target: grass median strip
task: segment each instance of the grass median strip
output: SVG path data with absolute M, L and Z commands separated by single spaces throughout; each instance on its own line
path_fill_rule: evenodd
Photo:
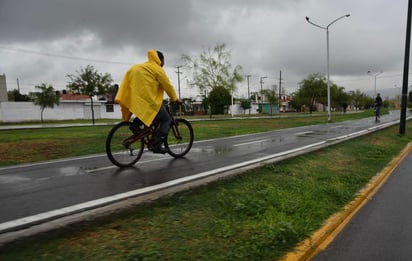
M 248 171 L 237 177 L 187 191 L 104 218 L 70 226 L 70 227 L 5 245 L 0 250 L 0 260 L 188 260 L 277 260 L 320 227 L 329 216 L 340 210 L 355 197 L 357 192 L 404 148 L 412 137 L 412 123 L 408 122 L 405 136 L 397 136 L 398 126 L 392 127 L 314 152 L 273 164 L 266 164 L 257 169 Z

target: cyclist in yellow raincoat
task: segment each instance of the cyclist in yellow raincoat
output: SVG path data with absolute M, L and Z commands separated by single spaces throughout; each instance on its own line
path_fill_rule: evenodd
M 163 68 L 164 62 L 164 56 L 160 51 L 152 50 L 148 50 L 148 59 L 145 63 L 133 65 L 126 73 L 121 83 L 120 87 L 114 101 L 120 104 L 122 113 L 123 120 L 128 121 L 133 114 L 148 127 L 156 117 L 160 122 L 160 129 L 158 137 L 155 138 L 155 143 L 153 147 L 153 152 L 162 153 L 166 151 L 160 146 L 166 137 L 171 121 L 170 117 L 162 105 L 164 92 L 166 92 L 172 102 L 178 101 L 178 97 Z

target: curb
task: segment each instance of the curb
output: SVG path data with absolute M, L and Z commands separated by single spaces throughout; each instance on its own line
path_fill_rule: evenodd
M 379 189 L 405 157 L 412 151 L 412 143 L 410 141 L 397 157 L 392 160 L 383 170 L 373 177 L 365 187 L 360 190 L 356 198 L 344 207 L 342 211 L 334 214 L 326 220 L 324 226 L 317 230 L 308 238 L 302 242 L 291 252 L 290 252 L 280 260 L 287 261 L 297 261 L 310 260 L 320 252 L 326 249 L 326 248 L 350 221 L 353 216 L 360 210 Z

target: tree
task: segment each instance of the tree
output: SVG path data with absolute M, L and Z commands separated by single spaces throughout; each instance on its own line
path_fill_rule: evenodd
M 311 74 L 305 79 L 300 83 L 300 87 L 298 91 L 294 95 L 295 106 L 299 106 L 300 107 L 304 105 L 308 105 L 311 113 L 315 108 L 315 104 L 318 103 L 326 104 L 327 95 L 327 87 L 326 78 L 321 74 Z
M 42 124 L 43 122 L 43 113 L 46 108 L 54 108 L 54 105 L 58 105 L 60 102 L 60 96 L 57 94 L 52 85 L 48 85 L 44 83 L 40 84 L 42 85 L 38 85 L 34 86 L 35 88 L 40 90 L 42 92 L 37 92 L 33 93 L 34 97 L 34 101 L 33 101 L 35 105 L 39 105 L 41 109 L 40 117 Z
M 30 101 L 30 97 L 27 95 L 21 94 L 19 90 L 15 89 L 11 91 L 8 91 L 8 100 L 10 101 L 23 102 Z
M 106 73 L 107 74 L 99 74 L 93 66 L 89 65 L 85 68 L 81 68 L 80 72 L 76 71 L 78 75 L 66 75 L 70 80 L 67 86 L 72 91 L 76 94 L 84 94 L 89 96 L 91 101 L 91 108 L 93 125 L 95 124 L 93 102 L 93 96 L 97 95 L 106 94 L 112 87 L 112 83 L 113 81 L 110 74 Z
M 221 86 L 220 87 L 216 87 L 209 93 L 208 102 L 211 108 L 210 113 L 213 114 L 224 114 L 225 108 L 225 106 L 229 105 L 231 102 L 231 95 L 229 91 L 225 88 Z
M 366 106 L 371 102 L 369 97 L 358 89 L 355 91 L 349 91 L 350 103 L 355 106 L 355 107 L 360 109 L 365 107 Z
M 240 101 L 240 105 L 241 107 L 244 111 L 244 115 L 245 113 L 245 112 L 247 109 L 251 109 L 251 100 L 249 99 L 241 99 Z
M 241 70 L 243 69 L 238 65 L 232 70 L 232 66 L 230 61 L 231 57 L 230 51 L 226 50 L 226 44 L 218 44 L 212 49 L 208 48 L 203 50 L 203 51 L 198 58 L 192 58 L 187 55 L 183 55 L 182 57 L 186 64 L 185 67 L 192 71 L 193 79 L 188 81 L 189 86 L 199 88 L 200 93 L 206 93 L 211 92 L 217 88 L 225 88 L 229 93 L 229 94 L 234 92 L 236 88 L 236 83 L 243 81 Z M 215 92 L 220 92 L 223 91 L 219 89 Z M 210 98 L 209 96 L 209 102 L 213 102 Z M 230 105 L 230 99 L 229 101 L 226 105 Z M 215 105 L 220 102 L 216 102 Z
M 279 102 L 279 97 L 277 93 L 277 85 L 272 85 L 272 90 L 268 89 L 266 89 L 262 90 L 262 96 L 265 96 L 271 105 L 274 105 L 278 104 Z M 271 107 L 271 116 L 273 113 L 272 108 L 274 107 L 272 106 Z M 263 113 L 263 109 L 262 107 L 262 111 Z
M 346 107 L 349 103 L 349 95 L 345 92 L 345 88 L 343 87 L 338 87 L 337 85 L 333 84 L 331 87 L 331 106 L 335 108 L 343 108 L 341 109 L 345 111 Z

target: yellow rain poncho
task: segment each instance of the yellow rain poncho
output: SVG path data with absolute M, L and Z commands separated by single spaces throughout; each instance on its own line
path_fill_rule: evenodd
M 129 69 L 122 80 L 119 90 L 114 100 L 121 105 L 122 117 L 124 121 L 129 120 L 134 113 L 146 126 L 150 125 L 159 111 L 162 105 L 164 92 L 166 92 L 171 100 L 173 102 L 178 100 L 176 93 L 167 76 L 164 70 L 161 66 L 161 62 L 159 58 L 156 50 L 148 50 L 148 61 L 142 64 L 136 64 Z

